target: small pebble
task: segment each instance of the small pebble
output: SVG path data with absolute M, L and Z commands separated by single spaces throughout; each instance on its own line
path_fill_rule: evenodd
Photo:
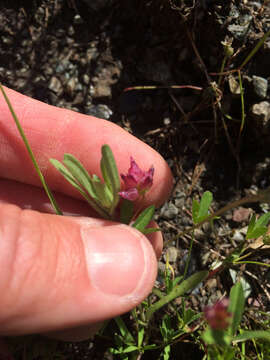
M 162 208 L 160 212 L 161 217 L 168 220 L 174 219 L 178 214 L 179 210 L 178 209 L 174 204 L 170 202 L 171 203 L 166 203 Z

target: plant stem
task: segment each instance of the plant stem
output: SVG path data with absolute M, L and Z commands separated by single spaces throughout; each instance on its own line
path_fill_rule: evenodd
M 57 215 L 62 215 L 62 212 L 53 196 L 53 195 L 47 184 L 43 175 L 39 167 L 31 148 L 29 143 L 26 137 L 18 119 L 14 110 L 11 104 L 1 83 L 0 84 L 0 89 L 3 95 L 11 113 L 16 125 L 22 139 L 25 145 L 30 157 L 33 164 L 40 179 L 46 193 Z

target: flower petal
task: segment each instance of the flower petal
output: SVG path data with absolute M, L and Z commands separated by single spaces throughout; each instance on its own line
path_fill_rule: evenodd
M 130 163 L 131 163 L 130 167 L 128 171 L 128 175 L 130 176 L 138 183 L 140 182 L 144 175 L 144 171 L 141 170 L 135 161 L 131 156 L 130 158 Z
M 139 193 L 137 189 L 136 188 L 132 188 L 130 189 L 126 190 L 128 191 L 123 191 L 119 192 L 119 194 L 122 198 L 132 201 L 136 200 L 139 196 Z
M 141 182 L 140 184 L 140 188 L 143 189 L 147 189 L 151 187 L 153 183 L 154 167 L 151 167 L 146 173 L 145 171 L 144 177 Z
M 125 186 L 126 189 L 133 188 L 137 186 L 137 182 L 132 175 L 128 174 L 129 175 L 125 175 L 121 174 L 121 177 L 124 182 Z

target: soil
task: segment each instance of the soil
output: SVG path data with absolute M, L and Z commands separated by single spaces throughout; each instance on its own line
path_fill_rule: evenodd
M 249 1 L 187 0 L 58 0 L 9 1 L 2 0 L 0 12 L 0 82 L 22 93 L 50 104 L 97 116 L 114 122 L 149 144 L 162 154 L 172 169 L 175 179 L 174 191 L 168 202 L 157 212 L 156 219 L 163 230 L 165 241 L 174 240 L 166 249 L 176 273 L 182 273 L 190 237 L 177 238 L 177 234 L 191 226 L 192 199 L 201 197 L 205 190 L 212 191 L 214 198 L 212 210 L 218 209 L 230 202 L 269 187 L 270 160 L 269 145 L 270 94 L 269 89 L 270 38 L 266 39 L 255 55 L 242 67 L 244 61 L 270 27 L 270 0 Z M 246 212 L 239 208 L 227 212 L 218 222 L 213 233 L 206 224 L 196 232 L 196 241 L 193 249 L 189 274 L 208 267 L 215 261 L 226 255 L 243 240 L 243 233 L 251 211 L 259 215 L 269 210 L 268 203 L 258 204 L 245 204 Z M 254 265 L 244 267 L 241 272 L 251 287 L 248 303 L 258 302 L 261 310 L 269 311 L 269 272 Z M 50 344 L 66 359 L 105 359 L 106 347 L 112 345 L 97 337 L 94 342 L 77 344 Z M 199 310 L 228 291 L 233 282 L 229 272 L 224 273 L 192 295 L 191 300 L 194 308 Z M 42 339 L 29 337 L 22 346 L 15 341 L 15 359 L 42 359 Z M 196 346 L 184 344 L 175 349 L 176 358 L 181 359 L 180 352 L 190 359 L 201 359 L 202 355 Z M 241 94 L 237 69 L 241 69 L 245 117 L 241 106 Z M 27 350 L 34 342 L 37 355 L 25 357 Z M 261 250 L 259 260 L 269 263 L 269 252 Z M 222 70 L 226 47 L 230 53 Z M 160 264 L 160 270 L 164 265 L 165 255 Z

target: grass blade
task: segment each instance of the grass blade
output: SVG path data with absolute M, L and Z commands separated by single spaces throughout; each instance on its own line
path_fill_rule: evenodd
M 62 212 L 59 207 L 50 189 L 49 188 L 41 171 L 36 160 L 29 143 L 26 137 L 22 128 L 15 112 L 10 102 L 2 85 L 1 83 L 0 85 L 0 89 L 3 95 L 11 113 L 16 125 L 18 130 L 27 150 L 32 162 L 39 177 L 43 187 L 55 211 L 57 215 L 62 215 Z

